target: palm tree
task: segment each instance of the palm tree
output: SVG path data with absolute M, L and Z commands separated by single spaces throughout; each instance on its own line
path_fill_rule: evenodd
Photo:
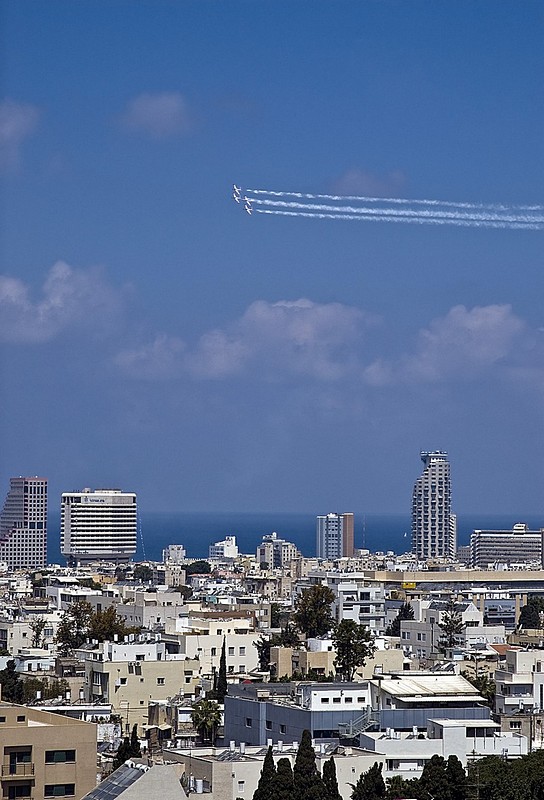
M 193 706 L 191 717 L 194 728 L 200 733 L 203 744 L 207 739 L 213 744 L 217 735 L 217 730 L 221 723 L 221 714 L 219 706 L 216 702 L 209 700 L 201 700 Z

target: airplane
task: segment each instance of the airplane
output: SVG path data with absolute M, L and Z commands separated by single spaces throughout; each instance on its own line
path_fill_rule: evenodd
M 241 201 L 241 187 L 236 186 L 236 184 L 233 184 L 233 191 L 232 196 L 234 200 L 238 203 L 242 202 Z
M 253 207 L 250 200 L 246 197 L 244 197 L 244 210 L 250 215 L 251 215 L 253 211 Z

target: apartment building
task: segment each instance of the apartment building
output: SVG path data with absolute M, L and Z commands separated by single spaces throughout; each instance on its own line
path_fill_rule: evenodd
M 28 798 L 32 800 L 43 798 L 69 797 L 79 800 L 96 785 L 97 762 L 96 758 L 97 730 L 96 725 L 48 712 L 17 705 L 0 702 L 0 748 L 2 760 L 0 780 L 1 796 L 7 800 L 18 798 Z
M 0 514 L 0 562 L 5 562 L 9 570 L 43 568 L 47 562 L 47 479 L 35 477 L 15 477 L 10 479 L 10 487 Z
M 121 716 L 124 730 L 129 733 L 135 723 L 140 731 L 147 722 L 147 708 L 149 700 L 162 699 L 179 694 L 193 695 L 199 681 L 201 664 L 198 659 L 179 654 L 169 654 L 163 641 L 148 641 L 142 636 L 127 642 L 113 642 L 93 643 L 84 646 L 76 653 L 85 661 L 85 681 L 86 701 L 110 703 L 114 714 Z

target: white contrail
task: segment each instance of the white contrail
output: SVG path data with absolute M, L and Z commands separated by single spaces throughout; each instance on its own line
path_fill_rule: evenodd
M 468 211 L 454 210 L 446 211 L 435 207 L 431 210 L 425 209 L 375 207 L 361 206 L 337 206 L 315 203 L 304 203 L 293 201 L 271 200 L 254 198 L 250 201 L 254 207 L 262 205 L 274 208 L 292 209 L 304 211 L 319 212 L 331 212 L 335 214 L 349 214 L 359 216 L 375 216 L 382 221 L 387 220 L 393 221 L 396 217 L 418 218 L 423 220 L 428 219 L 441 219 L 452 222 L 456 220 L 487 222 L 499 222 L 503 224 L 527 224 L 544 225 L 544 215 L 512 214 L 502 214 L 495 212 L 477 210 Z
M 446 225 L 462 227 L 513 229 L 541 230 L 544 225 L 521 221 L 517 222 L 496 221 L 489 219 L 453 218 L 412 216 L 408 217 L 404 216 L 379 215 L 363 213 L 359 214 L 343 213 L 331 213 L 315 211 L 287 210 L 268 208 L 256 208 L 254 213 L 273 215 L 277 215 L 323 219 L 334 219 L 362 221 L 391 222 L 401 223 Z
M 244 190 L 246 194 L 259 195 L 274 197 L 293 197 L 299 199 L 341 201 L 359 201 L 367 203 L 389 203 L 403 205 L 439 206 L 453 208 L 465 209 L 514 212 L 519 211 L 529 211 L 540 212 L 544 211 L 544 205 L 513 205 L 458 202 L 424 199 L 389 198 L 368 196 L 348 195 L 316 194 L 248 188 Z

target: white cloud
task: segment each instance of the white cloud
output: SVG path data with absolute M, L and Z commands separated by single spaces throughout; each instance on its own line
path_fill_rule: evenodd
M 0 340 L 21 343 L 43 342 L 52 339 L 65 329 L 77 325 L 84 325 L 98 331 L 109 325 L 118 313 L 121 300 L 120 293 L 109 286 L 97 269 L 84 270 L 73 268 L 60 260 L 51 269 L 42 288 L 41 298 L 32 300 L 30 287 L 19 279 L 0 275 Z
M 29 104 L 17 103 L 9 99 L 0 102 L 0 168 L 16 168 L 20 158 L 20 150 L 23 142 L 34 130 L 38 121 L 39 113 L 37 108 Z
M 219 377 L 240 372 L 244 367 L 256 370 L 260 376 L 275 377 L 284 374 L 306 375 L 321 380 L 334 380 L 343 376 L 355 364 L 355 351 L 359 342 L 365 315 L 358 309 L 337 303 L 319 304 L 306 299 L 294 301 L 283 300 L 273 303 L 261 300 L 252 303 L 241 318 L 226 331 L 217 330 L 206 334 L 201 338 L 195 351 L 188 360 L 188 366 L 198 376 Z
M 143 93 L 133 99 L 128 103 L 122 118 L 124 126 L 134 131 L 142 133 L 156 139 L 162 139 L 186 132 L 191 128 L 191 116 L 186 101 L 179 92 L 162 92 L 160 93 Z
M 115 362 L 128 376 L 148 380 L 157 380 L 168 379 L 179 375 L 181 366 L 181 356 L 185 349 L 185 343 L 179 338 L 159 333 L 152 342 L 137 349 L 121 351 L 115 358 Z
M 469 378 L 483 372 L 507 358 L 512 352 L 518 338 L 524 328 L 524 323 L 513 313 L 510 305 L 490 305 L 468 309 L 462 305 L 454 306 L 444 317 L 433 320 L 428 328 L 420 330 L 414 353 L 405 355 L 396 362 L 388 362 L 377 360 L 364 371 L 365 380 L 371 385 L 384 385 L 400 382 L 438 382 L 452 377 Z
M 355 368 L 363 323 L 372 324 L 374 320 L 357 309 L 337 303 L 321 304 L 305 299 L 294 301 L 283 300 L 275 303 L 259 300 L 251 304 L 240 318 L 223 329 L 214 329 L 204 333 L 191 350 L 178 338 L 164 335 L 157 336 L 151 343 L 141 347 L 120 352 L 114 361 L 130 376 L 151 379 L 159 379 L 187 374 L 197 379 L 220 379 L 245 373 L 253 375 L 258 379 L 277 380 L 289 375 L 301 375 L 323 381 L 335 381 Z

